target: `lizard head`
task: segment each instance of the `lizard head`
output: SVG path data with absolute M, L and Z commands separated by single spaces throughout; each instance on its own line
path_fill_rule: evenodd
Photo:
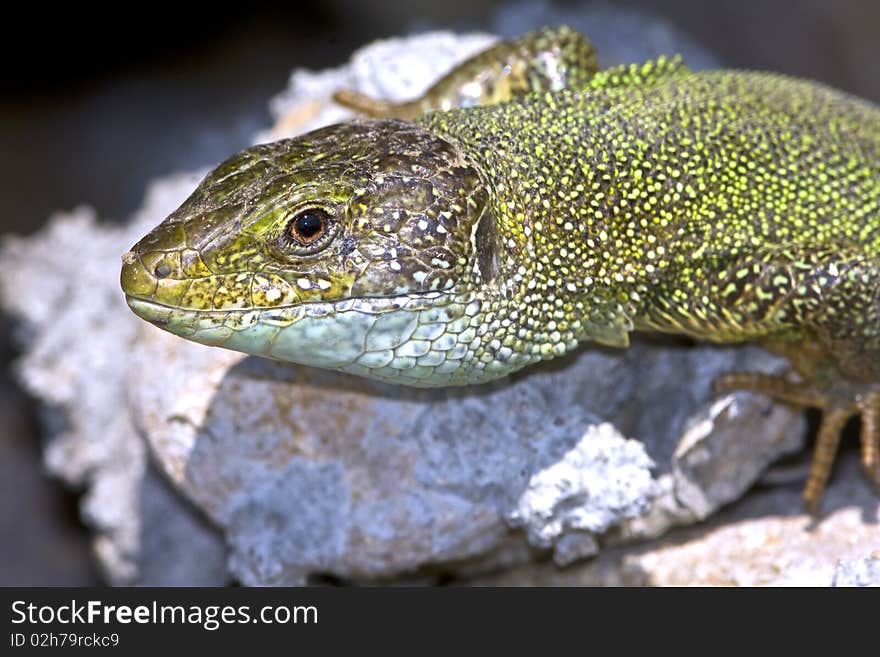
M 234 156 L 213 170 L 177 210 L 123 256 L 121 281 L 129 306 L 140 317 L 172 332 L 195 341 L 289 361 L 350 370 L 372 338 L 376 348 L 405 342 L 415 308 L 440 307 L 494 275 L 496 241 L 487 188 L 457 146 L 414 124 L 387 120 L 363 120 L 327 127 L 296 138 L 253 147 Z

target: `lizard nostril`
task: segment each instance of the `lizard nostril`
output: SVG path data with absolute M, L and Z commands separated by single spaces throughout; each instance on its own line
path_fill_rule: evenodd
M 166 261 L 162 261 L 156 266 L 154 270 L 154 274 L 157 279 L 163 279 L 169 276 L 173 269 L 172 265 Z

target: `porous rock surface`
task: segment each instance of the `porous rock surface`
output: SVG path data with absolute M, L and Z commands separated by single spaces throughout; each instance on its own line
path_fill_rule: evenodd
M 824 515 L 817 520 L 802 513 L 800 493 L 803 473 L 794 473 L 785 484 L 780 473 L 775 473 L 770 484 L 751 492 L 736 504 L 723 509 L 706 521 L 694 526 L 673 529 L 660 538 L 633 545 L 608 547 L 592 560 L 581 560 L 562 570 L 549 560 L 523 563 L 489 574 L 480 574 L 468 580 L 470 585 L 520 586 L 832 586 L 880 586 L 880 507 L 876 493 L 860 472 L 857 450 L 848 450 L 842 456 L 823 501 Z

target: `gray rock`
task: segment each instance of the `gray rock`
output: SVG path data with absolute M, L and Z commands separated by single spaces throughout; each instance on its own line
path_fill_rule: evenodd
M 693 417 L 679 444 L 673 457 L 673 472 L 677 499 L 696 513 L 698 518 L 704 518 L 725 503 L 738 499 L 754 482 L 754 471 L 741 469 L 741 463 L 753 460 L 754 466 L 761 470 L 768 465 L 780 454 L 797 451 L 801 446 L 805 426 L 802 418 L 796 424 L 799 430 L 793 433 L 791 414 L 782 407 L 756 395 L 737 394 L 722 397 Z
M 649 471 L 653 464 L 640 443 L 626 440 L 609 424 L 592 421 L 581 439 L 569 450 L 547 467 L 533 473 L 507 520 L 512 527 L 525 527 L 530 543 L 537 547 L 557 547 L 554 557 L 561 566 L 578 558 L 599 552 L 595 536 L 604 532 L 623 518 L 639 517 L 647 511 L 655 494 L 654 482 Z
M 824 499 L 825 515 L 818 521 L 804 513 L 800 498 L 803 476 L 788 479 L 776 473 L 738 502 L 723 509 L 697 525 L 673 529 L 660 538 L 633 544 L 610 547 L 606 543 L 596 558 L 579 561 L 562 570 L 548 560 L 513 563 L 507 568 L 490 574 L 478 573 L 468 580 L 470 585 L 539 586 L 813 586 L 877 584 L 877 547 L 880 543 L 880 503 L 870 483 L 861 475 L 857 450 L 844 450 L 835 468 Z

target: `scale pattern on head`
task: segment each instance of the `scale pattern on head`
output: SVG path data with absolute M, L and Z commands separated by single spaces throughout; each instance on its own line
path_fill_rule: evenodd
M 210 173 L 186 202 L 127 254 L 121 282 L 128 296 L 194 312 L 277 308 L 312 302 L 332 302 L 350 298 L 389 297 L 479 285 L 479 266 L 473 262 L 473 234 L 487 203 L 488 191 L 457 147 L 416 125 L 390 120 L 362 120 L 320 129 L 298 138 L 257 146 L 235 155 Z

